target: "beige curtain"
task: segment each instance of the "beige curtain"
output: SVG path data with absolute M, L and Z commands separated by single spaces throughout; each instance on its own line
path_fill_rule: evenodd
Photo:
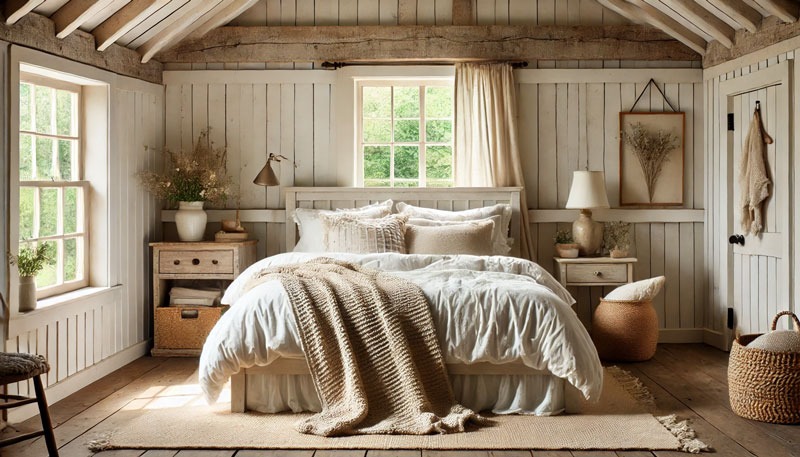
M 493 187 L 524 186 L 524 182 L 518 144 L 516 95 L 511 64 L 457 64 L 455 75 L 455 186 Z M 535 259 L 530 230 L 524 188 L 521 194 L 521 214 L 522 228 L 519 239 L 521 256 L 528 259 Z

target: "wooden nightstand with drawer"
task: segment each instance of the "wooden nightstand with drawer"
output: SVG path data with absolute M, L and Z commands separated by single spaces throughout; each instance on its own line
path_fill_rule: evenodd
M 573 258 L 566 258 L 554 257 L 556 277 L 563 286 L 617 286 L 633 282 L 633 265 L 637 262 L 636 258 L 585 257 Z
M 256 260 L 256 239 L 239 242 L 158 242 L 149 244 L 153 249 L 153 291 L 154 341 L 153 356 L 199 356 L 207 335 L 227 308 L 226 306 L 192 306 L 170 307 L 168 293 L 172 283 L 178 280 L 202 280 L 230 282 Z

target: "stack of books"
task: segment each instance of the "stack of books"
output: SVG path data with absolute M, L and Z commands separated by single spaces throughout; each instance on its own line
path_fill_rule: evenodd
M 196 288 L 174 287 L 169 292 L 170 298 L 169 302 L 170 306 L 184 307 L 201 306 L 210 307 L 219 305 L 223 293 L 219 289 L 205 288 Z

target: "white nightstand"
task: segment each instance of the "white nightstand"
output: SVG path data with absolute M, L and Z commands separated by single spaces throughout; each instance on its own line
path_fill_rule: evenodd
M 554 257 L 555 269 L 555 277 L 565 286 L 617 286 L 633 282 L 633 264 L 637 262 L 637 258 L 586 257 L 570 258 Z

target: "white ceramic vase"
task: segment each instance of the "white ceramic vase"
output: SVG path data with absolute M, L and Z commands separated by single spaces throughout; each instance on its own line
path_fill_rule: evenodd
M 177 228 L 179 240 L 183 242 L 191 242 L 202 241 L 205 231 L 207 220 L 207 215 L 203 208 L 204 201 L 195 201 L 193 202 L 180 202 L 178 210 L 175 215 L 175 221 Z
M 36 285 L 35 276 L 19 276 L 19 312 L 26 312 L 35 310 L 37 305 L 36 292 Z

